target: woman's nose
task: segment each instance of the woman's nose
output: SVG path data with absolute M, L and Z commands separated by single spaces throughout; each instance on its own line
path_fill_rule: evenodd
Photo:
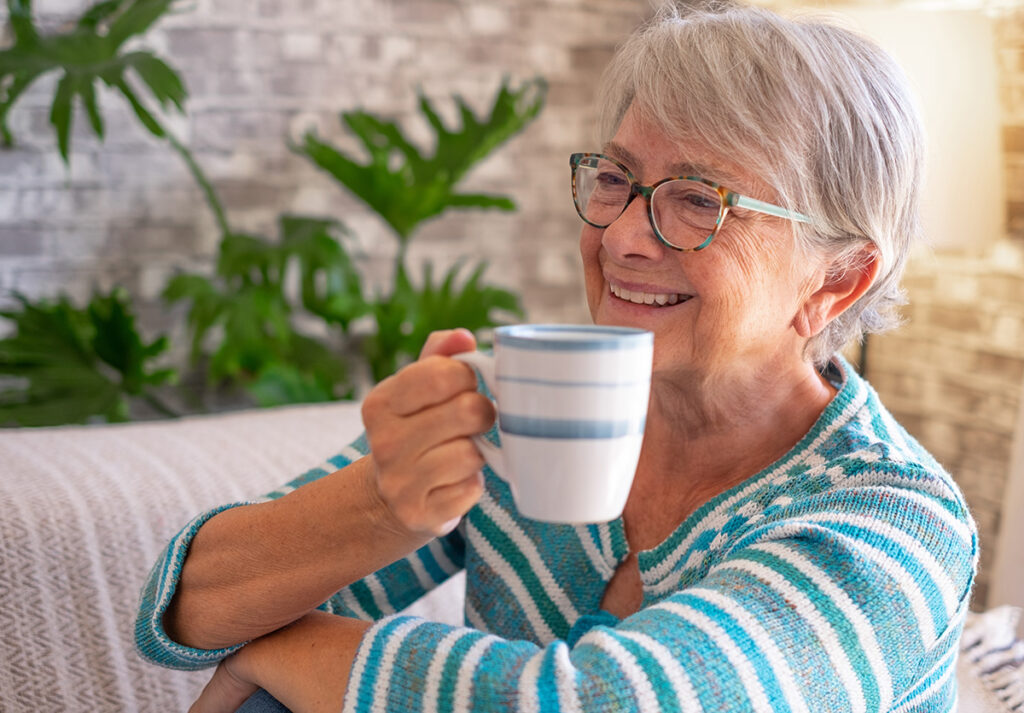
M 646 201 L 638 194 L 626 208 L 604 231 L 602 237 L 602 245 L 613 256 L 622 259 L 629 257 L 641 257 L 649 259 L 658 259 L 663 253 L 663 246 L 654 233 L 648 214 Z

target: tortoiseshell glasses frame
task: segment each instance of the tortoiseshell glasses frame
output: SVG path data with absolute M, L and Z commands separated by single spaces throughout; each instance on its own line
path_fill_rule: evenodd
M 734 206 L 794 221 L 808 223 L 812 220 L 805 215 L 764 201 L 742 195 L 719 184 L 699 176 L 672 176 L 664 178 L 651 185 L 642 185 L 630 170 L 616 160 L 601 153 L 572 153 L 570 160 L 572 175 L 572 190 L 575 207 L 581 219 L 588 224 L 601 229 L 606 228 L 620 216 L 638 195 L 643 197 L 646 203 L 648 217 L 654 233 L 660 242 L 671 249 L 684 252 L 694 252 L 706 248 L 717 235 L 730 209 Z M 710 232 L 694 246 L 680 246 L 667 239 L 660 229 L 653 205 L 653 199 L 657 189 L 674 181 L 686 181 L 698 183 L 713 190 L 719 196 L 719 211 Z M 629 183 L 629 192 L 618 213 L 605 223 L 599 224 L 587 217 L 578 191 L 577 172 L 580 167 L 596 168 L 599 161 L 606 161 L 621 171 Z

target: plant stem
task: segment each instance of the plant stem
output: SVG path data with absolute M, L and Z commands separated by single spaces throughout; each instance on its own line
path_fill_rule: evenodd
M 224 209 L 212 186 L 202 171 L 189 150 L 172 134 L 164 129 L 168 141 L 171 145 L 182 157 L 203 193 L 223 236 L 231 233 Z
M 141 397 L 145 403 L 149 405 L 155 410 L 165 416 L 172 418 L 180 418 L 181 414 L 165 404 L 161 399 L 148 390 L 141 393 Z

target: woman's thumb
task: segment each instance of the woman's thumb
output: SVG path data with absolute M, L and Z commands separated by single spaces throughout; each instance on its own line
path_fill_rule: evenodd
M 450 330 L 440 330 L 431 333 L 420 353 L 420 359 L 435 355 L 448 356 L 476 349 L 476 341 L 474 335 L 468 329 L 458 328 Z

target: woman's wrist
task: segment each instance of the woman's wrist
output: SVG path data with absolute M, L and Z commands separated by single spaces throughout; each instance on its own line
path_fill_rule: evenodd
M 244 647 L 226 663 L 231 674 L 239 679 L 251 682 L 267 691 L 294 713 L 314 713 L 340 710 L 345 693 L 351 667 L 365 632 L 373 625 L 369 622 L 337 616 L 314 610 L 292 624 L 253 641 Z

